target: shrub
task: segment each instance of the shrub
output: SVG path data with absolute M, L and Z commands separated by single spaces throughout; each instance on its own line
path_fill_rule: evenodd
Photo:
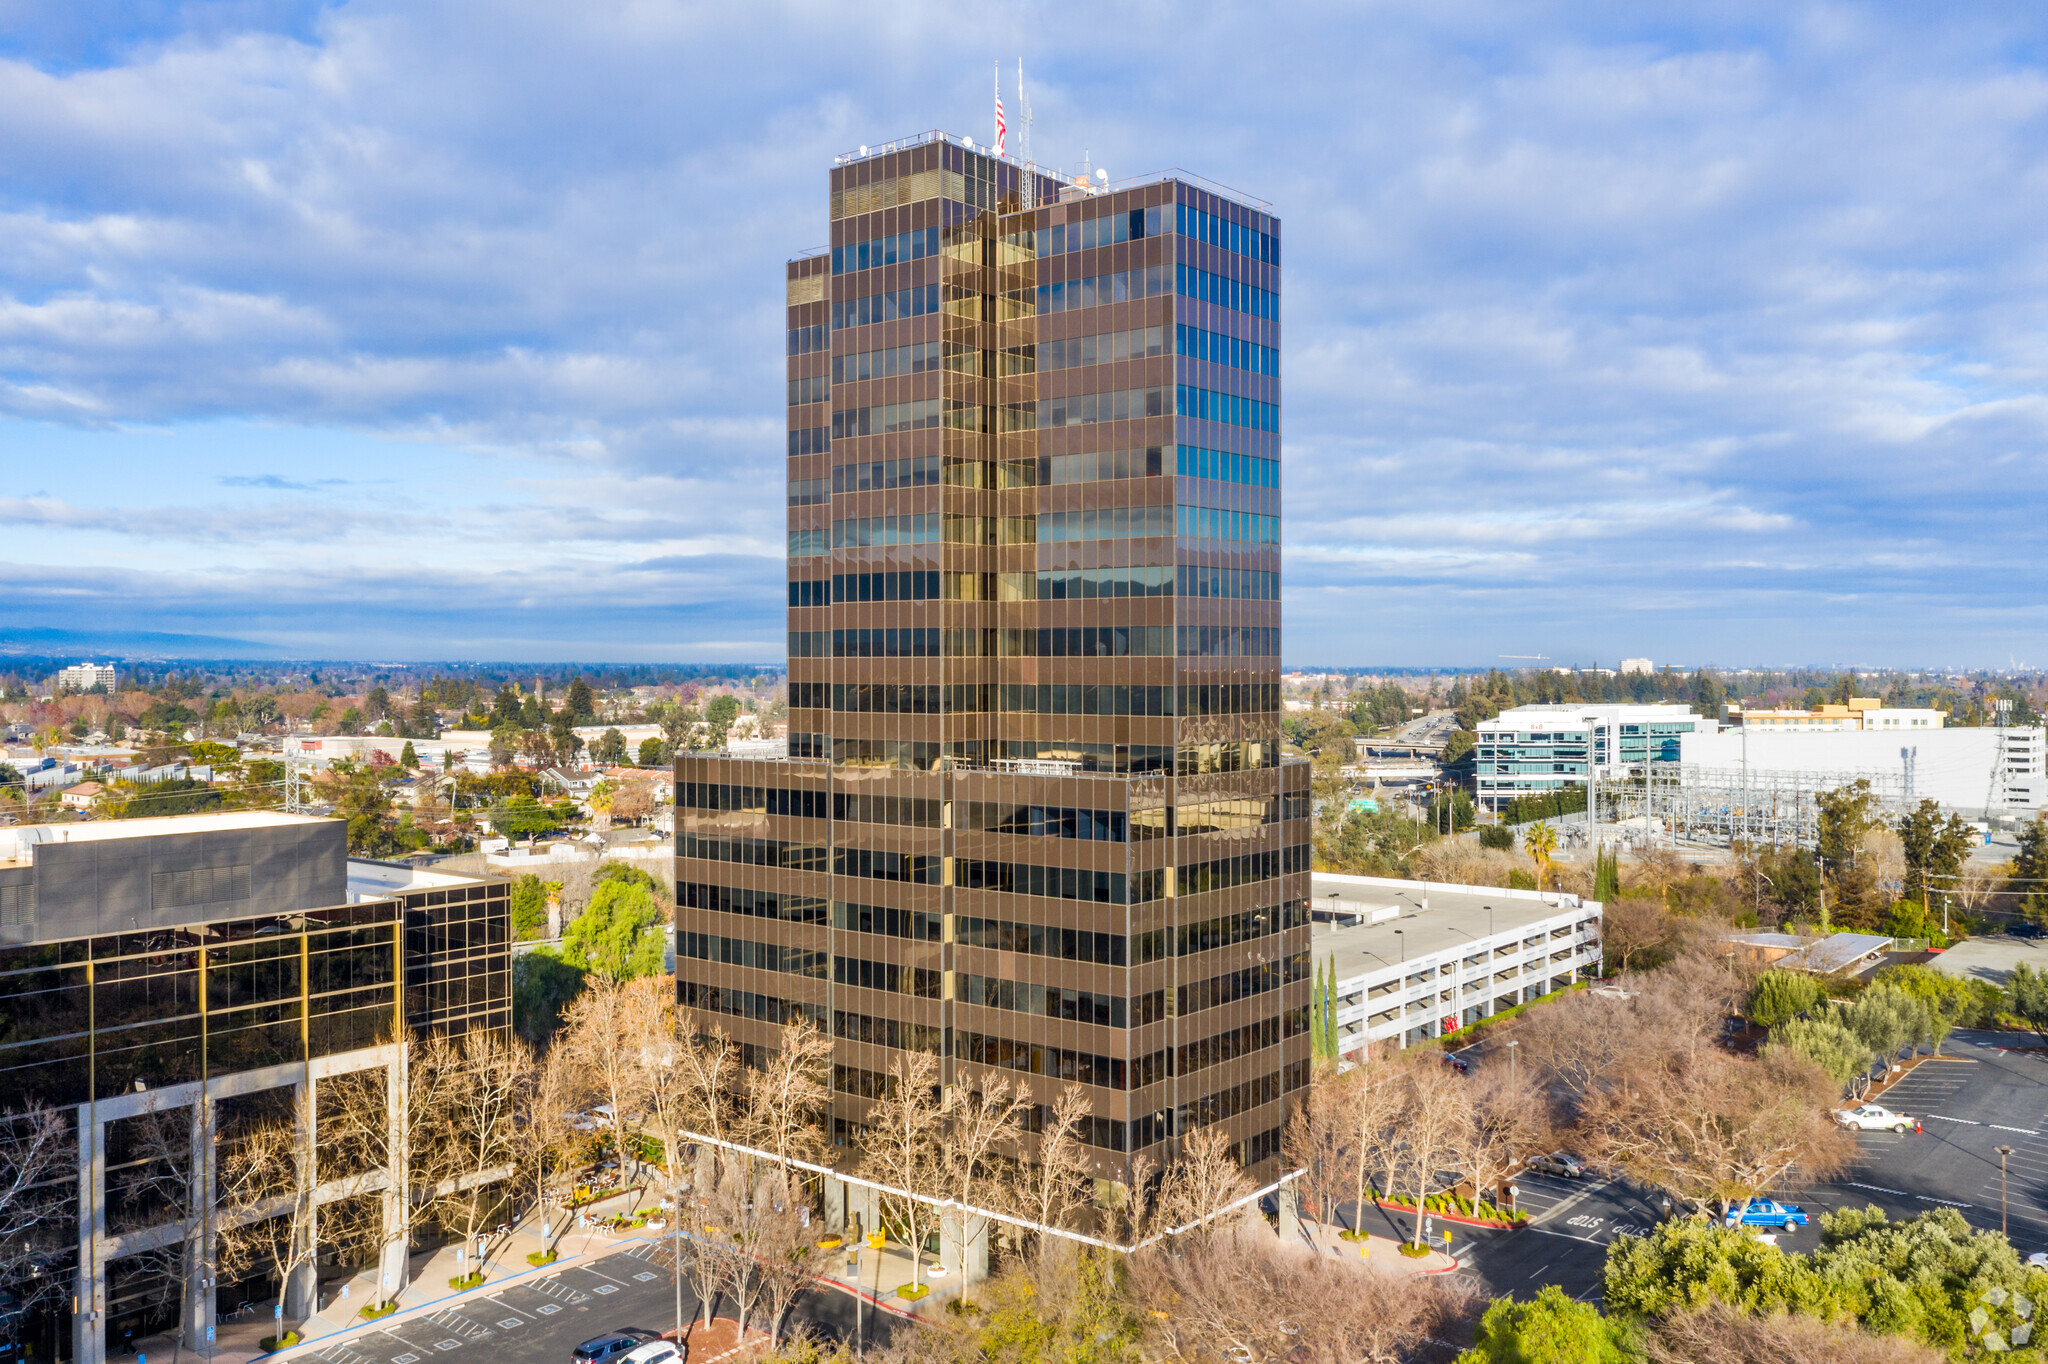
M 448 1280 L 450 1288 L 459 1291 L 464 1291 L 481 1285 L 484 1281 L 484 1274 L 480 1271 L 474 1271 L 468 1275 L 453 1277 Z
M 929 1285 L 919 1284 L 906 1284 L 898 1287 L 896 1292 L 899 1297 L 910 1300 L 916 1300 L 928 1295 L 930 1290 Z
M 1406 1257 L 1413 1258 L 1419 1258 L 1427 1256 L 1430 1252 L 1430 1247 L 1426 1245 L 1417 1245 L 1404 1240 L 1398 1246 L 1399 1253 Z
M 1512 851 L 1516 840 L 1515 835 L 1511 828 L 1501 825 L 1487 825 L 1479 829 L 1479 841 L 1483 847 L 1501 851 Z
M 359 1315 L 366 1320 L 374 1320 L 388 1315 L 396 1310 L 396 1303 L 388 1301 L 382 1304 L 367 1304 L 359 1310 Z
M 300 1342 L 299 1332 L 294 1331 L 288 1331 L 281 1337 L 266 1337 L 261 1340 L 260 1347 L 265 1353 L 294 1346 Z
M 531 1252 L 525 1257 L 530 1265 L 539 1266 L 555 1262 L 559 1254 L 558 1250 L 550 1249 L 551 1250 Z

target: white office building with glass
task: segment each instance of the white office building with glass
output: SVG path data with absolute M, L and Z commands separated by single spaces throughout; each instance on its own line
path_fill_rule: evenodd
M 1515 797 L 1547 794 L 1572 786 L 1586 786 L 1590 774 L 1601 780 L 1618 779 L 1653 763 L 1679 763 L 1683 735 L 1717 730 L 1716 720 L 1697 716 L 1688 706 L 1673 704 L 1545 704 L 1516 707 L 1478 725 L 1475 742 L 1475 800 L 1480 809 L 1494 813 Z

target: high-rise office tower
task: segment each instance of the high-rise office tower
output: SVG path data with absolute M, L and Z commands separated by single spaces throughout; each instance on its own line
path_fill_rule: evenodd
M 1265 206 L 1176 174 L 1125 187 L 1062 179 L 933 134 L 841 159 L 830 173 L 830 247 L 787 266 L 789 747 L 783 757 L 685 756 L 678 761 L 678 989 L 687 1027 L 719 1026 L 746 1047 L 774 1046 L 777 1022 L 806 1010 L 837 1036 L 835 1125 L 856 1127 L 900 1048 L 938 1052 L 947 1084 L 990 1069 L 1016 1077 L 1046 1106 L 1069 1081 L 1091 1087 L 1090 1141 L 1103 1174 L 1116 1178 L 1139 1152 L 1164 1160 L 1189 1131 L 1222 1122 L 1247 1167 L 1275 1158 L 1288 1097 L 1308 1079 L 1308 767 L 1279 759 L 1279 224 Z

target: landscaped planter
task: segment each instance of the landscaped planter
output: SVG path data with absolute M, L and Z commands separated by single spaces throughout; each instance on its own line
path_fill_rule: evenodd
M 1518 1212 L 1510 1215 L 1484 1204 L 1473 1205 L 1467 1200 L 1460 1200 L 1464 1207 L 1475 1209 L 1471 1212 L 1461 1211 L 1438 1196 L 1425 1201 L 1423 1215 L 1466 1225 L 1495 1228 L 1515 1229 L 1527 1225 L 1527 1214 Z M 1375 1198 L 1375 1204 L 1382 1209 L 1412 1215 L 1416 1209 L 1413 1200 L 1405 1198 L 1389 1199 Z
M 899 1297 L 910 1300 L 916 1300 L 928 1295 L 931 1287 L 921 1284 L 906 1284 L 898 1287 L 895 1291 Z
M 269 1337 L 261 1340 L 260 1347 L 264 1352 L 270 1352 L 294 1346 L 300 1342 L 300 1335 L 295 1331 L 288 1331 L 281 1337 Z
M 468 1275 L 455 1277 L 451 1277 L 448 1282 L 450 1288 L 459 1291 L 466 1291 L 482 1285 L 486 1279 L 482 1271 L 475 1271 Z
M 840 1248 L 843 1243 L 842 1238 L 834 1235 L 820 1239 L 816 1244 L 818 1249 L 825 1251 L 831 1251 Z
M 373 1304 L 367 1304 L 359 1310 L 359 1315 L 367 1320 L 374 1320 L 389 1315 L 396 1310 L 396 1302 L 387 1302 L 381 1305 Z
M 559 1252 L 553 1249 L 548 1250 L 532 1252 L 525 1257 L 530 1265 L 537 1267 L 553 1263 L 557 1260 Z

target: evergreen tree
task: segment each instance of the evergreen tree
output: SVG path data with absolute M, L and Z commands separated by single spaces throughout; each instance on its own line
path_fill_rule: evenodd
M 1604 848 L 1597 852 L 1593 891 L 1593 898 L 1605 904 L 1611 903 L 1621 896 L 1618 865 L 1618 851 L 1609 851 Z

